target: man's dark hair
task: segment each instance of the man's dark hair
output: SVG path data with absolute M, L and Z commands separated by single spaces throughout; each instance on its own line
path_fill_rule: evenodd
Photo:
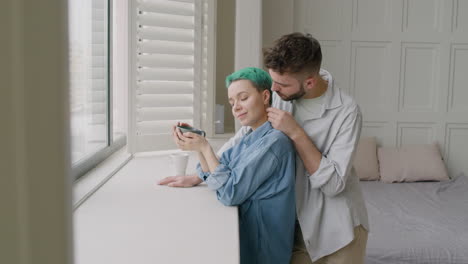
M 319 42 L 309 34 L 304 34 L 296 32 L 283 36 L 276 41 L 275 42 L 273 47 L 265 50 L 264 53 L 264 61 L 265 67 L 281 74 L 285 72 L 292 73 L 298 73 L 305 70 L 312 73 L 318 73 L 320 69 L 322 58 L 321 48 Z

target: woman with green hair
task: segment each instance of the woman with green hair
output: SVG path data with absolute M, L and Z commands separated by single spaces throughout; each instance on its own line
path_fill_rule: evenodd
M 205 181 L 209 188 L 215 190 L 219 201 L 228 206 L 239 206 L 239 218 L 240 252 L 241 264 L 260 263 L 288 264 L 290 260 L 293 246 L 295 217 L 295 151 L 289 138 L 279 130 L 273 129 L 268 119 L 266 110 L 271 104 L 271 89 L 272 81 L 268 73 L 261 69 L 250 67 L 239 70 L 226 77 L 226 85 L 233 116 L 244 126 L 250 127 L 250 131 L 232 147 L 224 151 L 218 159 L 206 138 L 197 134 L 188 132 L 182 134 L 178 128 L 174 127 L 174 140 L 180 149 L 185 150 L 197 151 L 200 162 L 197 167 L 198 177 L 198 183 Z M 171 186 L 177 186 L 173 181 L 178 178 L 170 177 L 159 182 Z

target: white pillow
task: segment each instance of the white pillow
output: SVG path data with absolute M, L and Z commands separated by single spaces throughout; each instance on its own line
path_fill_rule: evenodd
M 389 183 L 398 182 L 432 181 L 440 181 L 449 180 L 447 170 L 436 144 L 426 144 L 424 145 L 411 145 L 401 146 L 400 148 L 394 147 L 382 147 L 378 149 L 379 169 L 380 171 L 381 181 Z
M 376 141 L 375 137 L 364 137 L 359 140 L 356 151 L 353 164 L 356 172 L 360 180 L 379 180 L 379 172 L 377 154 L 377 148 Z

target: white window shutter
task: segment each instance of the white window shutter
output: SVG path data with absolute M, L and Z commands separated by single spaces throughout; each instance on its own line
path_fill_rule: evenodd
M 171 127 L 178 121 L 186 122 L 198 127 L 200 126 L 200 88 L 202 69 L 202 0 L 186 0 L 182 1 L 168 0 L 136 0 L 134 25 L 134 36 L 133 65 L 134 69 L 133 88 L 133 131 L 129 132 L 134 134 L 132 152 L 137 152 L 163 150 L 176 148 L 171 136 Z
M 90 141 L 102 143 L 107 143 L 108 117 L 108 76 L 108 60 L 109 56 L 108 47 L 108 10 L 107 1 L 103 0 L 98 1 L 91 1 L 92 9 L 92 19 L 91 54 L 90 67 L 91 95 L 88 99 L 89 113 L 88 127 L 94 131 L 89 133 L 93 138 L 89 139 Z

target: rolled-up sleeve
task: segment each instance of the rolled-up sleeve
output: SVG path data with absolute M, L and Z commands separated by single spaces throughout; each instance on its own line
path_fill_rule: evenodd
M 228 180 L 230 176 L 230 172 L 231 170 L 225 165 L 221 163 L 216 168 L 213 173 L 210 174 L 211 177 L 208 177 L 205 182 L 206 182 L 209 188 L 213 190 L 217 190 L 223 186 Z
M 322 154 L 322 158 L 318 169 L 311 175 L 307 173 L 312 188 L 320 188 L 325 195 L 330 196 L 335 196 L 342 192 L 345 188 L 347 179 L 351 171 L 353 158 L 360 135 L 362 123 L 362 118 L 358 107 L 356 107 L 355 111 L 351 112 L 345 119 L 336 136 L 327 154 Z
M 225 205 L 231 206 L 240 204 L 250 197 L 259 187 L 262 184 L 268 179 L 279 164 L 278 158 L 269 150 L 260 148 L 253 152 L 246 154 L 243 158 L 243 162 L 232 168 L 227 163 L 221 162 L 212 174 L 210 172 L 205 182 L 206 182 L 209 188 L 216 190 L 218 199 L 220 201 Z
M 209 172 L 204 172 L 202 168 L 201 169 L 201 165 L 199 162 L 196 167 L 196 172 L 197 170 L 198 177 L 204 181 L 206 181 L 209 176 Z
M 197 172 L 199 178 L 206 182 L 209 188 L 215 190 L 216 190 L 225 184 L 225 183 L 229 177 L 230 171 L 229 167 L 223 164 L 229 164 L 230 160 L 228 150 L 228 152 L 223 154 L 220 159 L 219 162 L 220 163 L 215 169 L 213 173 L 209 172 L 210 171 L 205 172 L 202 168 L 200 163 L 198 163 L 196 168 Z
M 248 133 L 250 129 L 250 127 L 246 127 L 244 126 L 240 128 L 238 132 L 225 143 L 223 145 L 218 151 L 216 154 L 218 157 L 222 157 L 225 161 L 226 163 L 227 154 L 223 157 L 223 153 L 227 150 L 238 144 L 242 137 Z M 210 175 L 210 172 L 204 172 L 199 162 L 196 167 L 196 169 L 198 177 L 204 181 L 207 181 Z M 222 176 L 222 172 L 225 167 L 221 167 L 219 165 L 216 169 L 215 173 L 218 172 Z

